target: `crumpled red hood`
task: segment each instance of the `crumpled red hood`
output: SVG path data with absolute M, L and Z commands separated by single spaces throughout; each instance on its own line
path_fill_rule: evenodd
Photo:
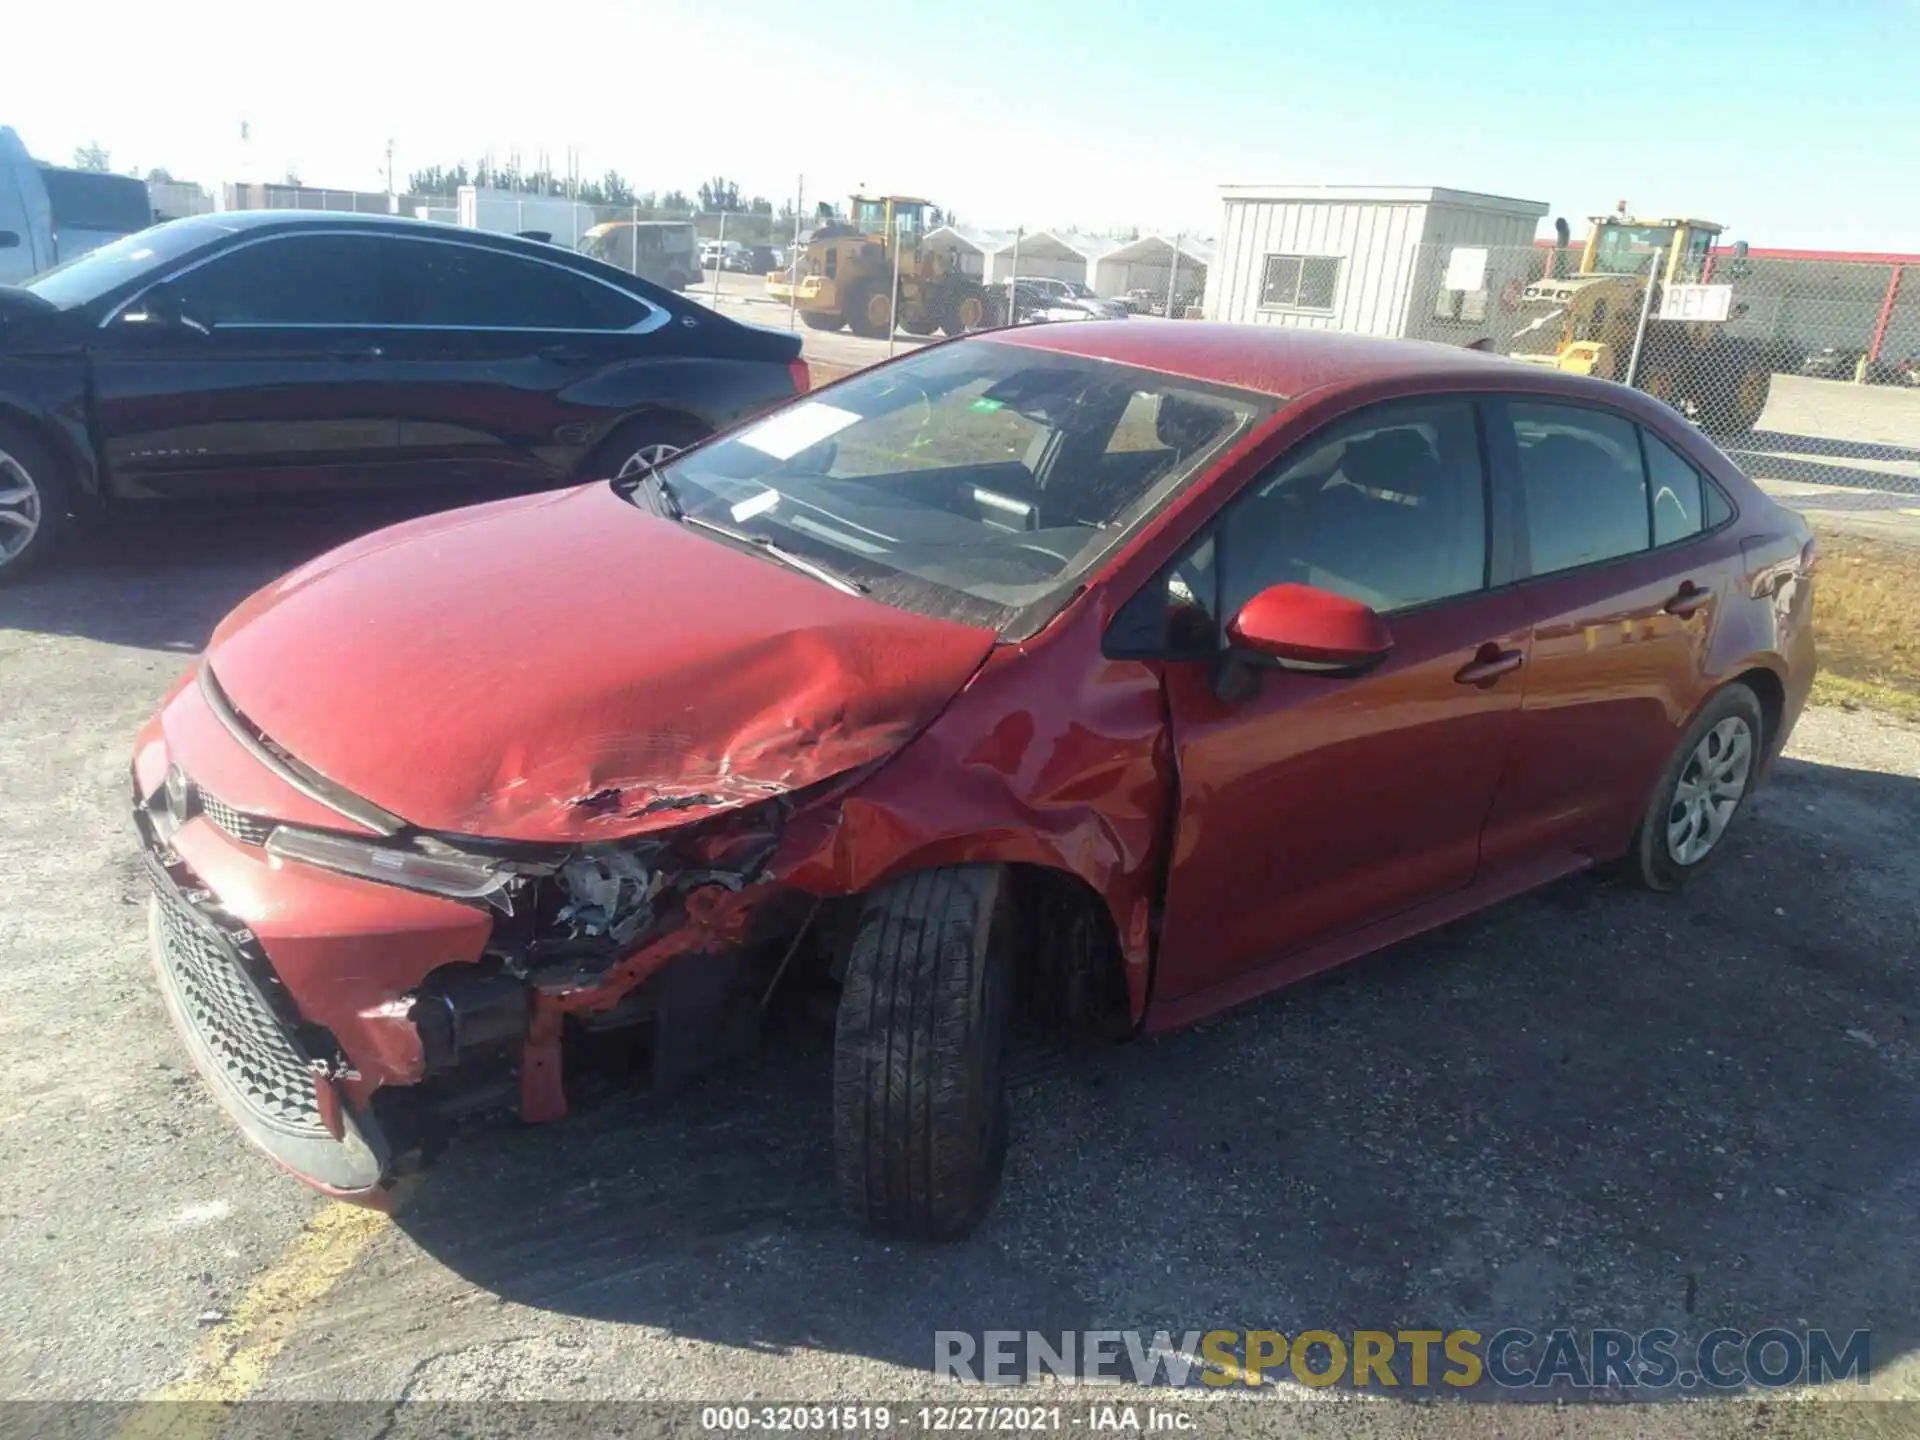
M 219 626 L 206 655 L 232 705 L 283 749 L 344 788 L 424 828 L 527 841 L 575 841 L 642 833 L 809 784 L 890 754 L 933 718 L 976 671 L 996 640 L 991 631 L 892 610 L 638 510 L 602 484 L 435 515 L 372 534 L 318 558 L 252 596 Z

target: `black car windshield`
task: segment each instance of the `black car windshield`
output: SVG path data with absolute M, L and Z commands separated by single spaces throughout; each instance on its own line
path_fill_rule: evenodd
M 662 475 L 684 515 L 754 537 L 861 586 L 877 600 L 916 612 L 996 627 L 1011 638 L 1033 633 L 1119 539 L 1279 402 L 1265 396 L 1040 348 L 981 339 L 943 345 L 842 383 L 821 398 L 804 400 L 664 466 Z
M 202 220 L 155 226 L 121 238 L 48 269 L 24 282 L 24 288 L 63 310 L 85 305 L 126 283 L 153 273 L 207 244 L 220 231 Z

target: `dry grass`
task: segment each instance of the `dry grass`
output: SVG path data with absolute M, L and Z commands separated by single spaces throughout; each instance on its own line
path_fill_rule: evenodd
M 1815 702 L 1872 706 L 1920 720 L 1920 549 L 1826 530 L 1820 536 L 1822 557 L 1815 593 L 1815 628 L 1822 672 L 1814 694 Z

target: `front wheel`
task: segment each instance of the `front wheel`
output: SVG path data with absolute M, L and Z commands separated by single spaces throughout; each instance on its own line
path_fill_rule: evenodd
M 32 436 L 12 426 L 0 426 L 0 582 L 17 577 L 45 560 L 64 537 L 71 523 L 65 478 L 47 450 Z
M 1626 861 L 1630 877 L 1646 888 L 1663 891 L 1678 889 L 1723 849 L 1726 832 L 1754 786 L 1764 753 L 1764 720 L 1754 691 L 1737 682 L 1714 694 L 1686 731 L 1657 782 Z
M 839 1190 L 849 1211 L 875 1232 L 917 1239 L 951 1239 L 967 1235 L 987 1213 L 997 1190 L 1007 1141 L 1003 1061 L 1012 988 L 1010 885 L 1002 867 L 967 864 L 930 870 L 898 880 L 867 898 L 855 928 L 838 1013 L 834 1061 L 834 1153 Z

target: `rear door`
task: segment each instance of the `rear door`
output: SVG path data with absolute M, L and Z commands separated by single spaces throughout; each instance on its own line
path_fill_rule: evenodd
M 645 392 L 644 368 L 674 356 L 669 312 L 569 266 L 451 239 L 383 236 L 384 268 L 394 286 L 403 321 L 387 340 L 402 368 L 398 447 L 410 469 L 431 479 L 489 484 L 538 485 L 571 479 L 589 446 L 605 430 L 615 398 Z
M 1210 659 L 1173 660 L 1165 671 L 1181 796 L 1155 985 L 1156 999 L 1176 1000 L 1264 972 L 1253 989 L 1293 978 L 1287 957 L 1467 886 L 1476 876 L 1481 832 L 1519 711 L 1530 628 L 1521 601 L 1493 583 L 1504 576 L 1495 552 L 1483 443 L 1471 398 L 1396 401 L 1359 412 L 1310 437 L 1238 495 L 1144 602 L 1189 632 L 1199 611 L 1209 651 L 1226 619 L 1262 588 L 1284 582 L 1308 584 L 1363 600 L 1382 613 L 1394 639 L 1390 657 L 1374 671 L 1351 679 L 1275 669 L 1259 671 L 1251 694 L 1221 695 Z
M 1491 872 L 1558 856 L 1571 861 L 1605 857 L 1623 847 L 1685 721 L 1704 697 L 1708 640 L 1728 586 L 1739 580 L 1738 546 L 1718 530 L 1733 512 L 1718 488 L 1656 435 L 1607 408 L 1513 399 L 1489 409 L 1495 461 L 1511 470 L 1521 515 L 1515 524 L 1518 589 L 1535 615 L 1523 710 L 1512 752 L 1487 828 L 1485 862 Z
M 106 320 L 91 351 L 99 435 L 115 493 L 185 496 L 228 490 L 276 490 L 370 483 L 398 460 L 393 361 L 387 351 L 379 241 L 368 234 L 312 231 L 272 235 L 238 244 L 176 272 Z

